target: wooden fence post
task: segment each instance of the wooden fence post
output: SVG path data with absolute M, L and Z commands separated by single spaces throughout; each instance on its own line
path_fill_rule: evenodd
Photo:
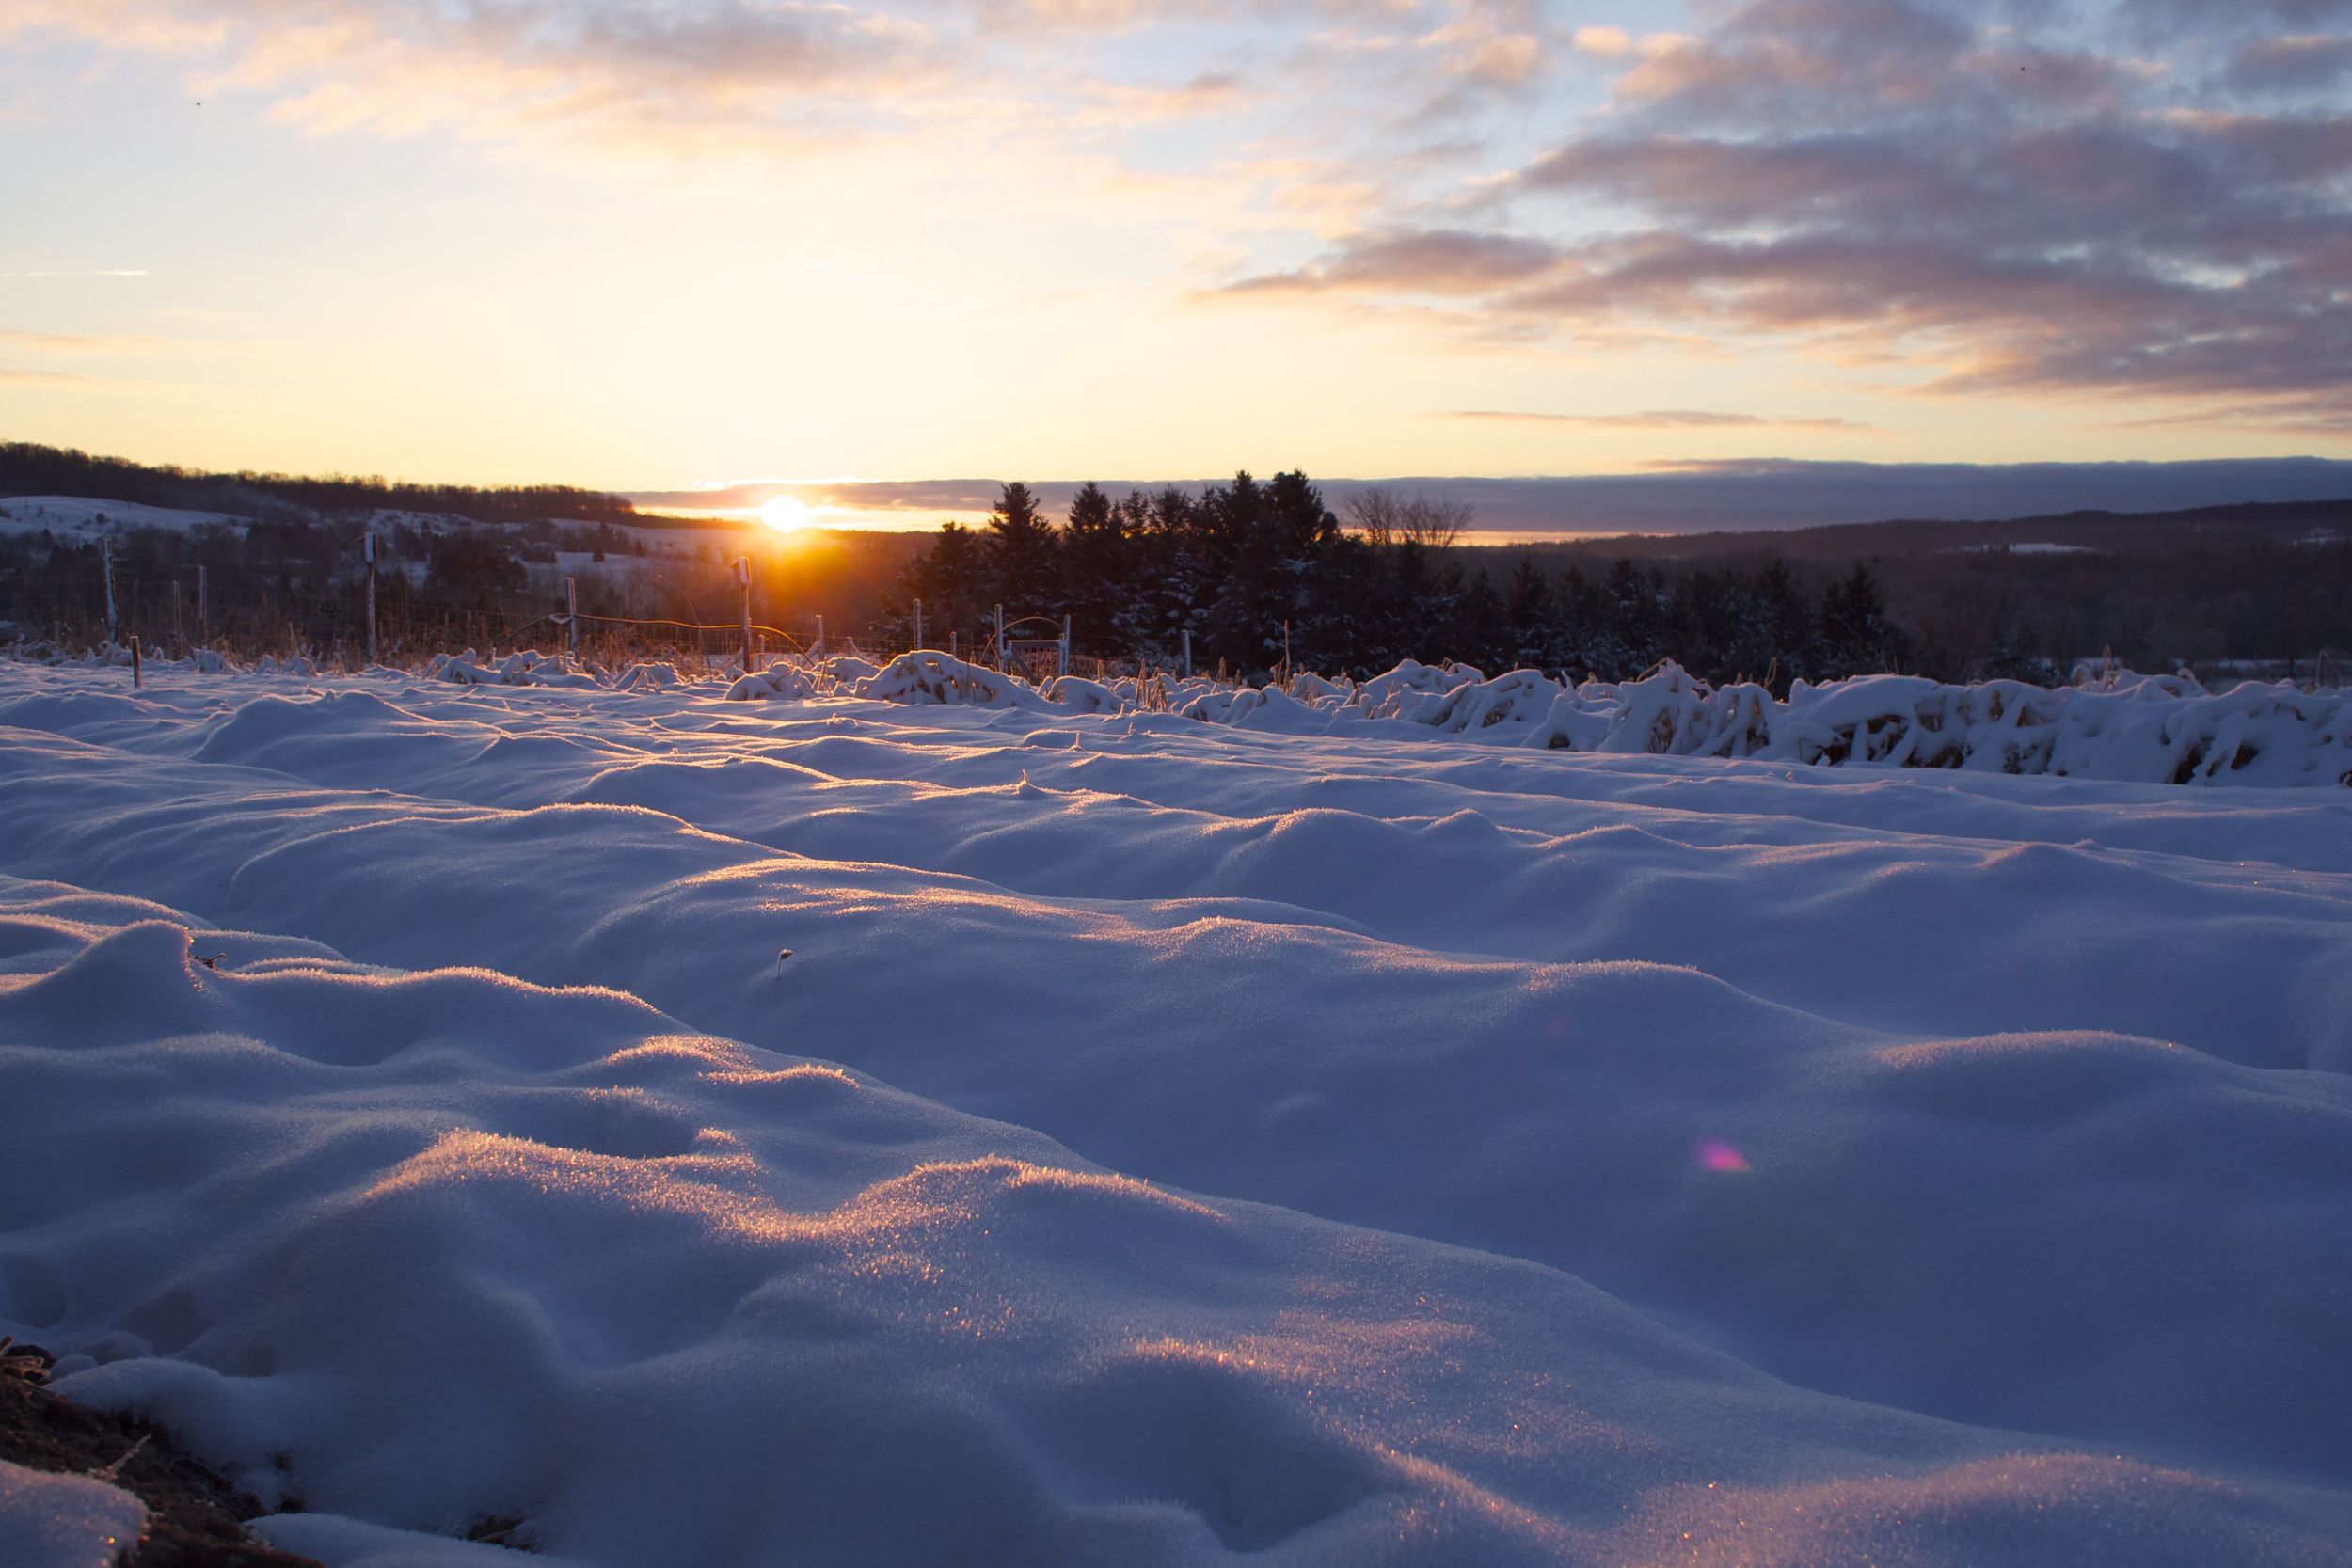
M 747 675 L 752 673 L 754 664 L 751 610 L 751 578 L 748 556 L 737 558 L 736 568 L 740 594 L 740 626 L 742 648 L 742 671 Z

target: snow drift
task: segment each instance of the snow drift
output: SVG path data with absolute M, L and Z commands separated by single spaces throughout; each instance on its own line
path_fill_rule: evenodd
M 208 1457 L 309 1503 L 270 1533 L 331 1563 L 484 1563 L 450 1532 L 519 1514 L 546 1561 L 1171 1560 L 2344 1564 L 2352 1532 L 2352 796 L 2340 789 L 2211 790 L 1960 768 L 1830 767 L 1473 742 L 1538 729 L 1563 692 L 1455 670 L 1251 698 L 1234 722 L 1199 722 L 1091 682 L 993 707 L 955 668 L 901 671 L 950 700 L 809 695 L 748 712 L 709 681 L 650 690 L 167 673 L 135 694 L 118 671 L 11 666 L 0 677 L 0 1322 L 64 1354 L 68 1393 L 163 1415 Z M 1645 734 L 1709 695 L 1660 683 Z

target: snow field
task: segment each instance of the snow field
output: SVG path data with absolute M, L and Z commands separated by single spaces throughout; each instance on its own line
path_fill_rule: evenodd
M 0 1166 L 0 1325 L 80 1355 L 66 1391 L 151 1409 L 266 1485 L 279 1451 L 312 1510 L 270 1527 L 334 1561 L 450 1549 L 342 1522 L 452 1532 L 478 1514 L 522 1513 L 549 1552 L 594 1563 L 913 1559 L 1198 1560 L 1261 1547 L 1295 1560 L 2344 1562 L 2352 1534 L 2352 1260 L 2341 1220 L 2352 1176 L 2352 806 L 2339 791 L 2230 791 L 1259 735 L 1174 718 L 831 701 L 744 707 L 690 689 L 648 693 L 184 677 L 133 697 L 104 672 L 0 672 L 0 1072 L 13 1107 Z
M 42 532 L 123 535 L 137 528 L 186 532 L 210 525 L 229 525 L 242 530 L 251 519 L 216 512 L 154 507 L 138 503 L 60 496 L 15 496 L 0 498 L 0 531 L 34 534 Z

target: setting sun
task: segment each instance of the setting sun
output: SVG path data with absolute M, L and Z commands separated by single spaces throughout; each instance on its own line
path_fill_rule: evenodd
M 777 496 L 765 503 L 760 509 L 760 518 L 768 528 L 779 533 L 788 534 L 807 526 L 812 520 L 812 511 L 805 503 L 791 496 Z

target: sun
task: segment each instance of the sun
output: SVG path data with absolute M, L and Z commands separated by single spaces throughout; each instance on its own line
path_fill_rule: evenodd
M 779 495 L 769 500 L 761 507 L 759 515 L 766 527 L 781 534 L 789 534 L 808 525 L 813 515 L 811 509 L 796 497 Z

